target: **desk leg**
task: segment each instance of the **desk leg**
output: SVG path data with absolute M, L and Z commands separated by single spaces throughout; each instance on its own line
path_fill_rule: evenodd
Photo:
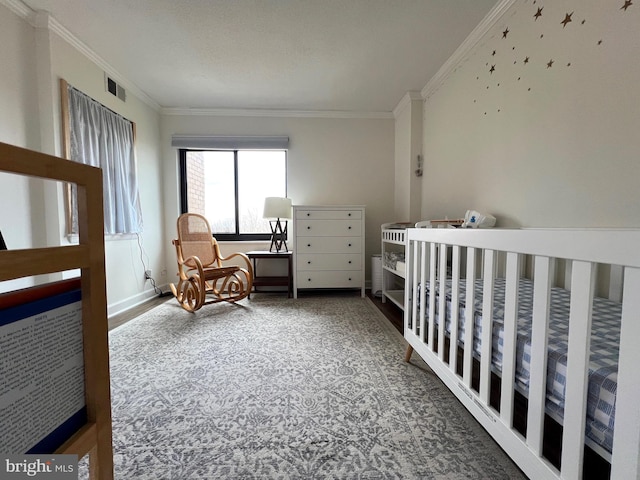
M 288 278 L 287 291 L 288 297 L 286 298 L 291 298 L 292 288 L 292 255 L 291 255 L 289 256 L 288 257 Z
M 253 273 L 254 281 L 257 276 L 256 263 L 256 259 L 254 258 L 252 259 L 253 263 Z M 257 292 L 257 288 L 255 285 L 252 287 L 254 292 Z M 250 299 L 251 293 L 251 291 L 248 296 L 249 300 Z

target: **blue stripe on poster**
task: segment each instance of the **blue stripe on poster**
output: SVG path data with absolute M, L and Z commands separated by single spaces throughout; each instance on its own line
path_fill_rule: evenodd
M 70 304 L 81 300 L 81 290 L 75 290 L 67 292 L 27 303 L 6 309 L 0 311 L 0 327 L 14 322 L 20 320 Z
M 87 410 L 85 405 L 79 410 L 37 444 L 26 452 L 26 454 L 48 454 L 54 452 L 65 442 L 83 426 L 87 423 Z

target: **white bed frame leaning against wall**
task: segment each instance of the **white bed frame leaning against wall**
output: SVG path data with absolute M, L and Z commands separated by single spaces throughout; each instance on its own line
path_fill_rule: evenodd
M 583 476 L 588 408 L 594 409 L 587 399 L 590 389 L 591 334 L 594 314 L 594 298 L 603 294 L 620 305 L 617 393 L 613 388 L 613 411 L 609 412 L 613 439 L 610 451 L 594 446 L 595 450 L 611 464 L 611 479 L 640 479 L 640 349 L 637 344 L 640 334 L 640 229 L 491 229 L 485 230 L 412 228 L 406 230 L 405 337 L 412 347 L 528 476 L 537 479 L 579 479 Z M 562 417 L 560 463 L 555 465 L 543 454 L 546 424 L 551 404 L 547 375 L 557 313 L 552 313 L 558 292 L 565 292 L 568 332 L 563 341 L 566 347 Z M 522 367 L 521 325 L 522 285 L 531 285 L 527 379 L 524 394 L 527 399 L 525 432 L 514 427 L 514 404 Z M 491 396 L 497 370 L 500 378 L 498 401 Z M 478 310 L 481 314 L 481 323 L 493 328 L 478 329 Z M 498 292 L 496 278 L 504 278 L 502 291 Z M 498 297 L 501 320 L 494 319 Z M 446 312 L 447 322 L 439 321 L 440 312 Z M 501 360 L 496 368 L 496 351 L 499 347 Z M 475 321 L 476 328 L 463 328 Z

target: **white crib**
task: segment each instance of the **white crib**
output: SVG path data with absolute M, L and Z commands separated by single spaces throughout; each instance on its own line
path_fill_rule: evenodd
M 612 479 L 640 479 L 640 347 L 640 230 L 516 229 L 410 229 L 406 231 L 405 337 L 407 341 L 526 474 L 533 479 L 579 479 L 591 471 L 590 455 L 593 451 Z M 550 448 L 557 450 L 557 459 L 548 453 Z M 561 434 L 555 434 L 552 425 L 558 424 Z M 601 325 L 599 316 L 607 317 Z

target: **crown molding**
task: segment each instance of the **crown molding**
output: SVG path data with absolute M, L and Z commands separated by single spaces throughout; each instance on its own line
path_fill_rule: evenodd
M 409 106 L 410 106 L 412 102 L 418 100 L 422 101 L 423 99 L 420 92 L 412 91 L 408 91 L 403 97 L 398 104 L 393 110 L 393 117 L 396 118 Z
M 439 88 L 465 57 L 503 16 L 508 9 L 517 1 L 515 0 L 501 0 L 492 9 L 444 64 L 438 71 L 429 81 L 421 91 L 422 98 L 426 100 Z
M 0 4 L 4 4 L 8 8 L 17 15 L 25 20 L 33 27 L 47 29 L 54 33 L 77 50 L 104 71 L 132 94 L 156 111 L 160 111 L 160 105 L 137 86 L 124 77 L 106 61 L 80 40 L 48 13 L 43 11 L 35 11 L 25 4 L 20 0 L 0 0 Z
M 394 119 L 392 112 L 366 112 L 346 111 L 324 110 L 296 110 L 274 109 L 235 109 L 213 108 L 190 108 L 166 107 L 159 110 L 162 115 L 186 116 L 223 116 L 268 117 L 297 118 L 322 118 L 345 119 Z
M 24 19 L 33 26 L 33 22 L 32 15 L 34 11 L 20 0 L 0 0 L 0 4 L 5 6 L 14 13 L 20 17 Z
M 136 85 L 125 78 L 105 60 L 58 22 L 55 18 L 51 17 L 49 23 L 49 29 L 77 50 L 100 68 L 136 97 L 156 111 L 160 110 L 160 105 Z

